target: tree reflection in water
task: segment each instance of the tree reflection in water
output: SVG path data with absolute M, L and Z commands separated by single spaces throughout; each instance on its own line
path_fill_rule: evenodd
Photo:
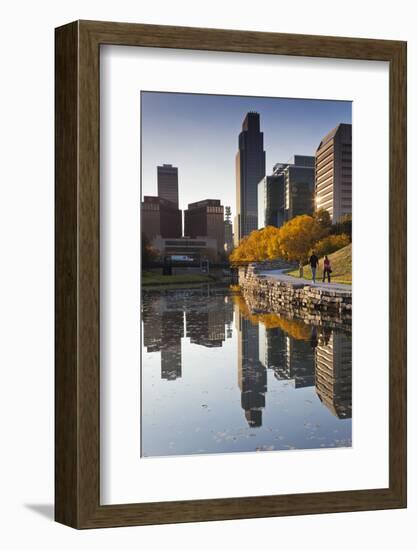
M 240 393 L 240 403 L 247 427 L 251 429 L 262 429 L 263 415 L 268 406 L 267 394 L 269 385 L 275 380 L 285 387 L 290 384 L 292 390 L 313 389 L 320 403 L 337 419 L 350 419 L 352 414 L 352 368 L 350 327 L 342 324 L 338 328 L 319 319 L 291 318 L 285 312 L 279 313 L 262 312 L 247 303 L 241 293 L 231 292 L 228 288 L 214 285 L 201 285 L 195 288 L 168 289 L 143 292 L 142 301 L 143 343 L 144 348 L 142 361 L 145 365 L 148 354 L 160 353 L 160 378 L 167 383 L 184 379 L 182 366 L 183 352 L 193 345 L 205 348 L 204 357 L 216 352 L 216 361 L 221 361 L 221 348 L 229 341 L 236 340 L 237 382 Z M 142 394 L 142 416 L 147 414 L 148 395 Z M 223 369 L 236 368 L 230 364 L 225 355 Z M 209 361 L 204 360 L 204 367 L 210 368 Z M 203 367 L 196 363 L 195 369 Z

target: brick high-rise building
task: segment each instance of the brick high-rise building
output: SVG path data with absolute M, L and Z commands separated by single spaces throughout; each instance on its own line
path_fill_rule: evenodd
M 168 200 L 176 205 L 177 209 L 179 205 L 178 190 L 178 168 L 173 166 L 170 164 L 165 164 L 157 167 L 157 175 L 158 197 Z
M 164 238 L 174 238 L 181 237 L 182 233 L 182 212 L 176 205 L 169 201 L 159 197 L 145 196 L 141 206 L 141 215 L 142 219 L 141 226 L 142 231 L 150 242 L 159 235 Z
M 324 209 L 328 211 L 333 223 L 338 222 L 342 216 L 352 213 L 352 124 L 339 124 L 324 137 L 317 148 L 316 155 L 315 191 L 316 195 L 316 199 L 315 210 Z
M 241 132 L 239 135 L 239 149 L 236 156 L 236 200 L 237 198 L 235 225 L 234 231 L 235 237 L 236 246 L 242 238 L 258 228 L 258 183 L 265 175 L 265 155 L 263 137 L 263 132 L 260 131 L 260 117 L 258 113 L 254 112 L 249 112 L 244 119 Z
M 188 204 L 188 209 L 184 211 L 184 235 L 191 238 L 204 237 L 208 237 L 216 240 L 218 253 L 224 252 L 225 233 L 224 220 L 224 208 L 221 204 L 221 200 L 211 199 L 207 199 L 197 202 Z

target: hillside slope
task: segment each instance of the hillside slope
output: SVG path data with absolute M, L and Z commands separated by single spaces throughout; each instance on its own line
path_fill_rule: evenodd
M 348 284 L 352 284 L 352 244 L 350 244 L 345 247 L 329 255 L 332 269 L 331 280 L 332 282 L 336 282 Z M 317 272 L 316 278 L 319 282 L 322 278 L 323 270 L 323 258 L 320 258 L 320 266 Z M 308 265 L 304 267 L 304 278 L 311 280 L 311 271 Z M 288 274 L 298 278 L 299 274 L 298 269 L 288 273 Z

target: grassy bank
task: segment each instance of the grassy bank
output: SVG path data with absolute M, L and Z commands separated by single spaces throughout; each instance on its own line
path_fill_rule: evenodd
M 213 276 L 207 275 L 199 275 L 195 274 L 189 275 L 162 275 L 157 273 L 149 272 L 142 272 L 142 278 L 141 282 L 142 286 L 165 285 L 177 285 L 211 282 L 215 280 Z
M 352 284 L 352 244 L 349 245 L 329 255 L 329 259 L 331 263 L 332 272 L 331 275 L 331 281 L 346 284 Z M 320 266 L 317 271 L 316 278 L 317 281 L 321 281 L 323 273 L 323 258 L 320 258 Z M 304 278 L 311 280 L 311 270 L 308 264 L 304 268 Z M 287 273 L 290 275 L 299 278 L 299 272 L 298 269 Z

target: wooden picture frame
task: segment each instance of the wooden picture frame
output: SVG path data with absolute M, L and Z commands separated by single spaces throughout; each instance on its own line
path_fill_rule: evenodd
M 55 520 L 76 528 L 91 528 L 308 514 L 398 508 L 406 507 L 406 42 L 394 41 L 252 32 L 104 22 L 77 21 L 56 29 L 56 268 L 56 322 L 55 481 L 56 485 Z M 331 58 L 389 61 L 390 108 L 389 229 L 389 484 L 389 488 L 301 494 L 113 505 L 100 505 L 99 490 L 100 401 L 99 306 L 99 200 L 99 66 L 100 46 L 106 44 Z

